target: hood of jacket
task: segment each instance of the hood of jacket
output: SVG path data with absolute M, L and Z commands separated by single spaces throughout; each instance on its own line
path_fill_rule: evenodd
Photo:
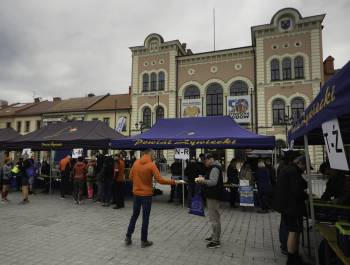
M 150 155 L 148 154 L 144 154 L 140 159 L 140 163 L 143 165 L 147 164 L 152 162 L 152 159 Z

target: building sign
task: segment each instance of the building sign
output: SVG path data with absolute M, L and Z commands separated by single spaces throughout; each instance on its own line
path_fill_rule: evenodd
M 182 111 L 181 116 L 184 117 L 197 117 L 202 116 L 202 102 L 200 98 L 198 99 L 183 99 L 182 102 L 181 109 Z
M 249 185 L 249 181 L 247 180 L 240 180 L 240 185 L 239 189 L 240 193 L 240 205 L 243 206 L 250 206 L 250 207 L 254 206 L 254 194 L 253 187 Z
M 222 140 L 193 140 L 186 139 L 182 140 L 175 140 L 177 141 L 171 140 L 149 140 L 137 139 L 134 145 L 136 146 L 151 145 L 163 145 L 161 146 L 173 145 L 186 146 L 190 147 L 198 145 L 213 145 L 213 146 L 217 145 L 219 146 L 232 145 L 236 144 L 236 140 L 228 138 Z
M 176 148 L 175 153 L 175 159 L 186 160 L 190 159 L 189 158 L 190 150 L 187 148 Z
M 340 129 L 338 119 L 333 119 L 322 124 L 322 128 L 325 145 L 331 168 L 348 171 L 349 168 L 344 147 L 343 143 Z
M 126 123 L 126 117 L 120 117 L 118 120 L 115 130 L 119 133 L 121 133 L 122 132 L 124 127 Z
M 230 96 L 227 98 L 227 102 L 228 114 L 229 115 L 238 123 L 250 123 L 251 121 L 251 99 L 249 95 L 245 96 Z

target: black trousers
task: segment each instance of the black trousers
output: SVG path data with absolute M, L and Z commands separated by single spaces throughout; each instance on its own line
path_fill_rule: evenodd
M 124 182 L 123 182 L 118 181 L 114 182 L 114 201 L 117 207 L 122 207 L 126 206 L 124 204 L 125 184 Z
M 83 187 L 85 183 L 82 181 L 75 180 L 73 184 L 73 197 L 75 201 L 81 201 L 82 199 Z
M 229 201 L 230 199 L 230 205 L 231 207 L 235 207 L 235 204 L 237 200 L 238 194 L 238 188 L 236 187 L 231 187 L 230 190 L 230 196 Z
M 66 172 L 61 172 L 61 176 L 60 191 L 62 197 L 66 195 L 67 194 L 68 194 L 69 178 L 69 174 L 65 173 Z

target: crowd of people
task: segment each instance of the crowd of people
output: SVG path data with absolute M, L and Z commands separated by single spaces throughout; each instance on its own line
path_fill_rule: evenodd
M 126 161 L 124 151 L 112 156 L 97 152 L 92 159 L 86 160 L 82 157 L 73 160 L 69 154 L 59 162 L 59 169 L 61 178 L 60 187 L 60 194 L 63 199 L 72 191 L 74 202 L 80 205 L 83 201 L 83 193 L 90 200 L 101 203 L 105 207 L 115 204 L 114 209 L 124 208 L 125 186 L 125 167 L 131 168 L 129 178 L 132 183 L 133 203 L 133 212 L 126 233 L 125 242 L 126 246 L 132 244 L 132 238 L 137 220 L 142 209 L 141 247 L 150 247 L 153 243 L 148 238 L 148 228 L 154 192 L 153 180 L 161 184 L 171 185 L 171 189 L 169 202 L 177 201 L 184 204 L 183 198 L 187 199 L 187 207 L 191 208 L 192 200 L 199 190 L 207 207 L 212 231 L 211 235 L 206 239 L 208 248 L 217 248 L 221 246 L 220 240 L 221 236 L 220 206 L 222 201 L 228 200 L 232 208 L 236 208 L 240 198 L 239 185 L 243 181 L 256 189 L 256 203 L 260 206 L 259 213 L 266 213 L 273 209 L 281 214 L 280 233 L 281 252 L 288 256 L 287 265 L 301 265 L 306 264 L 299 255 L 299 238 L 303 228 L 303 216 L 306 216 L 307 183 L 303 176 L 306 166 L 306 157 L 301 155 L 290 157 L 280 162 L 278 168 L 273 167 L 270 158 L 247 161 L 232 159 L 226 170 L 226 179 L 224 175 L 224 169 L 216 153 L 201 154 L 198 159 L 193 158 L 186 162 L 186 167 L 182 168 L 183 162 L 177 159 L 170 167 L 172 177 L 168 179 L 161 176 L 159 167 L 155 161 L 155 150 L 144 150 L 139 160 Z M 33 157 L 22 157 L 14 164 L 6 157 L 1 171 L 2 181 L 2 202 L 7 204 L 9 187 L 14 186 L 12 182 L 14 178 L 17 185 L 21 186 L 22 196 L 21 204 L 29 203 L 28 195 L 33 192 L 33 185 L 40 166 L 41 172 L 50 172 L 50 165 L 44 161 L 40 164 L 35 162 Z M 345 204 L 350 204 L 350 176 L 341 171 L 332 169 L 326 161 L 320 168 L 320 172 L 328 178 L 326 189 L 320 199 Z

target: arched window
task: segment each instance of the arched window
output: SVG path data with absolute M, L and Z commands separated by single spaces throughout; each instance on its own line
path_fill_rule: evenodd
M 160 119 L 164 118 L 164 108 L 162 106 L 158 106 L 156 109 L 156 121 L 158 121 Z
M 296 79 L 300 79 L 304 78 L 304 60 L 302 56 L 297 56 L 296 58 L 295 56 L 294 63 L 294 67 L 295 77 Z
M 156 91 L 157 89 L 157 74 L 155 73 L 151 73 L 151 91 Z
M 158 73 L 158 90 L 164 90 L 165 86 L 165 76 L 164 71 L 163 73 L 162 71 Z
M 184 99 L 196 99 L 200 98 L 200 91 L 198 87 L 193 85 L 191 85 L 185 88 L 184 96 Z
M 248 95 L 248 86 L 246 82 L 239 80 L 233 82 L 230 87 L 230 96 L 237 96 L 244 95 Z
M 143 76 L 143 87 L 142 91 L 148 91 L 149 89 L 149 75 L 146 73 L 144 73 Z
M 291 59 L 289 58 L 284 58 L 282 62 L 282 66 L 283 80 L 290 80 L 292 78 L 291 69 Z
M 144 128 L 150 128 L 151 126 L 151 109 L 149 107 L 145 107 L 143 111 L 143 124 Z
M 206 94 L 206 115 L 209 116 L 214 116 L 223 115 L 223 89 L 220 84 L 214 83 L 208 86 Z
M 275 81 L 280 80 L 280 68 L 279 61 L 278 59 L 275 59 L 271 60 L 271 81 Z
M 294 98 L 291 102 L 291 107 L 292 117 L 294 122 L 299 119 L 302 114 L 304 110 L 304 100 L 301 98 Z
M 280 124 L 284 122 L 285 118 L 285 102 L 281 99 L 275 99 L 272 104 L 273 114 L 273 124 Z

